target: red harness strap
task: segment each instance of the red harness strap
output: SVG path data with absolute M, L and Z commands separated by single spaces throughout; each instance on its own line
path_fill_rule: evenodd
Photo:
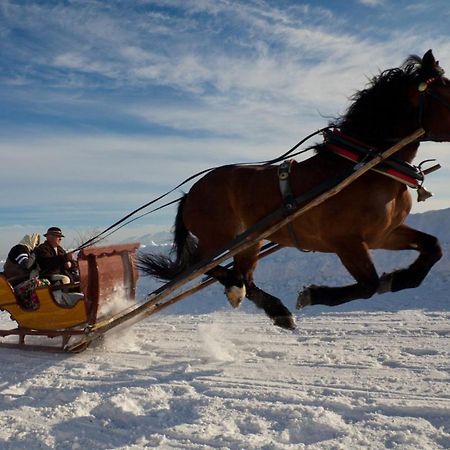
M 412 188 L 418 188 L 421 184 L 421 180 L 414 178 L 408 174 L 402 171 L 393 168 L 381 166 L 373 169 L 372 170 L 394 179 Z M 331 143 L 327 143 L 326 148 L 332 152 L 345 158 L 355 162 L 360 162 L 362 159 L 359 154 L 349 149 L 343 148 Z

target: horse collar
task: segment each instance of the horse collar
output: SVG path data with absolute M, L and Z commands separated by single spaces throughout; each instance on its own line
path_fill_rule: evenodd
M 429 169 L 425 170 L 421 170 L 421 165 L 415 166 L 392 156 L 385 160 L 374 168 L 372 170 L 395 180 L 409 187 L 417 190 L 418 194 L 418 201 L 424 201 L 433 195 L 423 187 L 425 175 L 441 167 L 436 165 Z M 340 130 L 335 129 L 324 133 L 325 139 L 325 143 L 324 148 L 332 153 L 345 158 L 358 164 L 362 163 L 374 153 L 379 153 L 376 149 L 360 142 L 342 133 Z

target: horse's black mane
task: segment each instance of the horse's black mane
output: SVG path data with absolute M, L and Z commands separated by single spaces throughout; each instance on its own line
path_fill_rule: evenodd
M 417 108 L 412 108 L 407 99 L 412 85 L 418 86 L 420 82 L 441 74 L 438 64 L 431 68 L 424 67 L 422 58 L 411 54 L 401 67 L 386 70 L 370 79 L 368 87 L 355 93 L 350 99 L 352 103 L 345 114 L 329 124 L 338 128 L 346 134 L 372 145 L 386 146 L 388 140 L 399 139 L 419 126 Z M 403 129 L 408 126 L 413 128 L 409 130 Z

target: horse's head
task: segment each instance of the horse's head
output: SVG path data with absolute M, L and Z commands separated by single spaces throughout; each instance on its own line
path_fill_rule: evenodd
M 370 144 L 381 147 L 388 147 L 392 142 L 399 139 L 421 127 L 427 131 L 424 140 L 443 141 L 450 141 L 450 81 L 443 76 L 444 72 L 435 59 L 430 49 L 422 58 L 415 56 L 410 56 L 401 67 L 386 70 L 377 76 L 373 77 L 367 88 L 357 92 L 352 98 L 353 102 L 346 113 L 334 124 L 342 129 L 346 133 Z
M 412 100 L 418 110 L 419 124 L 426 130 L 426 134 L 422 140 L 437 141 L 450 141 L 450 80 L 444 77 L 444 71 L 435 59 L 431 50 L 428 50 L 420 61 L 417 57 L 416 59 L 417 67 L 417 76 L 413 87 Z

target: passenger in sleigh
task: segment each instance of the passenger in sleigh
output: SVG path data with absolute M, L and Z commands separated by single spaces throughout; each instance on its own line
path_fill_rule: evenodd
M 67 285 L 79 281 L 79 275 L 76 261 L 72 258 L 71 254 L 66 252 L 61 245 L 61 241 L 64 236 L 61 229 L 57 227 L 50 227 L 44 235 L 46 237 L 46 241 L 37 247 L 35 251 L 37 262 L 40 269 L 40 277 L 47 279 L 54 285 Z M 79 292 L 68 292 L 64 290 L 54 290 L 53 295 L 56 301 L 63 306 L 71 306 L 84 296 Z
M 4 275 L 13 287 L 19 303 L 23 308 L 32 310 L 37 309 L 39 305 L 39 301 L 35 292 L 36 288 L 50 285 L 50 281 L 38 278 L 38 267 L 36 261 L 36 256 L 33 251 L 39 245 L 40 239 L 40 234 L 34 233 L 29 235 L 25 235 L 19 243 L 11 248 L 4 266 Z
M 36 268 L 36 264 L 35 255 L 31 252 L 39 245 L 40 239 L 40 234 L 34 233 L 29 235 L 25 235 L 19 243 L 11 248 L 4 266 L 4 274 L 10 283 L 10 284 L 14 286 L 28 279 L 32 270 Z
M 76 263 L 74 259 L 65 251 L 61 245 L 61 241 L 64 236 L 61 229 L 57 227 L 50 227 L 44 235 L 46 237 L 46 241 L 37 247 L 35 251 L 38 265 L 39 265 L 41 277 L 49 279 L 52 283 L 69 284 L 78 281 Z

